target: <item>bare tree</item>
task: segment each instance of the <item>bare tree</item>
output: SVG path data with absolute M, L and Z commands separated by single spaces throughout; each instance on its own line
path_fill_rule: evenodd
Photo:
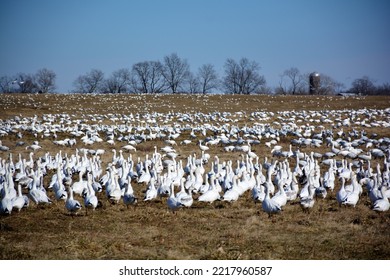
M 352 88 L 349 90 L 352 92 L 359 93 L 357 94 L 367 95 L 376 91 L 374 90 L 376 89 L 373 81 L 367 76 L 363 76 L 362 78 L 355 79 L 352 83 Z
M 109 93 L 124 93 L 128 92 L 132 77 L 130 70 L 125 68 L 123 68 L 113 72 L 111 76 L 105 80 L 104 81 L 102 87 L 102 92 Z
M 91 71 L 83 75 L 80 75 L 74 82 L 75 92 L 84 93 L 97 93 L 101 91 L 102 84 L 104 79 L 104 74 L 101 70 L 93 69 Z
M 198 77 L 196 76 L 191 72 L 190 72 L 187 79 L 188 81 L 188 92 L 191 93 L 199 93 L 200 91 L 200 82 Z
M 52 92 L 56 89 L 55 83 L 56 75 L 54 71 L 44 68 L 39 70 L 38 70 L 35 76 L 36 85 L 39 92 L 44 93 Z
M 159 93 L 165 90 L 166 86 L 164 78 L 162 74 L 163 65 L 158 61 L 146 61 L 144 62 L 140 62 L 133 65 L 132 70 L 134 78 L 133 83 L 134 91 L 145 93 Z
M 390 85 L 389 83 L 385 83 L 380 86 L 377 86 L 376 89 L 375 94 L 378 95 L 390 95 Z
M 14 88 L 13 86 L 17 81 L 14 79 L 8 76 L 3 76 L 1 77 L 0 78 L 0 92 L 3 93 L 10 93 L 14 92 Z
M 338 82 L 329 76 L 325 74 L 321 74 L 320 79 L 320 83 L 319 94 L 326 95 L 333 95 L 337 93 L 341 92 L 344 87 L 344 86 L 342 83 Z
M 209 92 L 213 89 L 219 88 L 218 87 L 218 76 L 215 70 L 213 65 L 209 64 L 204 64 L 199 68 L 198 73 L 198 77 L 201 88 L 201 93 L 205 94 Z
M 279 90 L 278 88 L 279 93 L 286 94 L 292 94 L 292 95 L 304 93 L 306 92 L 305 87 L 305 76 L 300 73 L 299 69 L 295 67 L 291 67 L 290 69 L 285 70 L 281 76 L 281 79 L 279 83 Z
M 16 91 L 20 93 L 32 93 L 37 92 L 37 86 L 35 82 L 35 78 L 33 75 L 29 74 L 22 73 L 18 73 L 16 76 L 15 82 L 19 87 L 18 91 L 17 89 Z
M 101 91 L 103 93 L 117 93 L 117 85 L 116 80 L 115 78 L 111 76 L 103 81 Z
M 164 57 L 164 62 L 163 66 L 162 73 L 169 89 L 170 89 L 172 93 L 177 93 L 179 88 L 183 85 L 188 78 L 189 73 L 189 65 L 185 59 L 182 59 L 175 53 Z
M 250 61 L 246 58 L 242 58 L 238 63 L 232 59 L 227 59 L 227 60 L 224 66 L 225 70 L 225 76 L 223 82 L 225 88 L 227 92 L 235 94 L 245 94 L 256 93 L 261 92 L 261 89 L 266 83 L 264 76 L 260 75 L 259 72 L 260 67 L 256 61 Z

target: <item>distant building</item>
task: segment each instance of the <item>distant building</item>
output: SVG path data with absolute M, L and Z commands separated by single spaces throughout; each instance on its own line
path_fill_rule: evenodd
M 309 92 L 312 96 L 313 95 L 319 94 L 320 90 L 320 75 L 318 72 L 314 72 L 309 75 Z

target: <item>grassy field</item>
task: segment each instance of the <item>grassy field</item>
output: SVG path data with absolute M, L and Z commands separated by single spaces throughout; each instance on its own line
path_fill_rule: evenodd
M 325 200 L 318 200 L 310 213 L 303 213 L 298 202 L 289 203 L 281 213 L 270 218 L 263 212 L 260 203 L 255 205 L 248 191 L 234 203 L 219 201 L 210 205 L 195 201 L 191 208 L 178 210 L 175 215 L 169 211 L 165 199 L 145 202 L 141 199 L 135 208 L 109 204 L 102 192 L 98 198 L 104 203 L 102 207 L 87 215 L 82 211 L 75 218 L 68 214 L 62 201 L 43 206 L 36 206 L 32 202 L 28 208 L 8 216 L 0 216 L 0 259 L 283 259 L 390 259 L 390 213 L 377 213 L 370 209 L 370 202 L 365 190 L 355 208 L 339 207 L 334 197 L 340 184 Z M 81 119 L 90 124 L 100 120 L 101 124 L 123 123 L 121 116 L 133 114 L 181 112 L 188 113 L 228 112 L 233 123 L 240 126 L 251 126 L 260 120 L 250 115 L 254 112 L 274 112 L 273 116 L 261 122 L 272 124 L 278 121 L 282 111 L 320 111 L 339 110 L 340 119 L 350 116 L 350 110 L 366 108 L 383 110 L 390 107 L 390 97 L 362 97 L 288 96 L 182 95 L 0 95 L 0 121 L 6 121 L 17 116 L 28 117 L 67 113 L 74 119 Z M 61 148 L 63 153 L 73 154 L 76 150 L 84 147 L 80 140 L 74 147 L 59 147 L 53 144 L 53 138 L 38 138 L 43 148 L 34 153 L 35 158 L 42 156 L 47 152 L 54 156 Z M 11 148 L 9 152 L 0 152 L 0 158 L 7 160 L 11 152 L 16 160 L 18 153 L 27 159 L 29 151 L 22 147 L 15 147 L 16 135 L 10 134 L 0 138 L 3 144 Z M 139 144 L 133 156 L 143 158 L 153 152 L 153 146 L 161 148 L 166 145 L 161 139 Z M 106 149 L 102 159 L 104 164 L 111 160 L 113 149 L 119 150 L 124 144 L 117 142 L 115 147 L 103 142 L 86 147 L 90 149 Z M 224 153 L 221 145 L 209 149 L 211 157 L 218 155 L 221 160 L 237 160 L 242 157 L 240 152 Z M 179 145 L 174 147 L 180 154 L 178 158 L 186 161 L 188 155 L 200 152 L 196 142 L 187 146 Z M 270 149 L 262 143 L 253 147 L 253 151 L 259 155 L 260 161 L 271 157 Z M 390 137 L 390 129 L 373 126 L 364 130 L 370 135 L 376 133 L 378 137 Z M 133 183 L 137 197 L 142 198 L 145 186 Z M 316 151 L 321 152 L 329 148 L 324 146 L 319 148 L 301 147 L 302 152 Z M 287 149 L 292 137 L 281 138 L 279 144 Z M 26 133 L 23 140 L 30 145 L 36 138 Z M 375 119 L 389 121 L 389 116 L 378 115 Z M 146 125 L 142 117 L 133 125 Z M 220 124 L 220 120 L 207 119 L 207 123 Z M 317 125 L 308 118 L 301 123 Z M 183 134 L 176 142 L 187 138 L 189 134 Z M 48 185 L 50 174 L 44 181 Z M 67 135 L 57 135 L 61 139 Z M 102 114 L 109 117 L 99 118 Z M 211 169 L 208 163 L 206 170 Z M 355 127 L 347 127 L 346 131 Z

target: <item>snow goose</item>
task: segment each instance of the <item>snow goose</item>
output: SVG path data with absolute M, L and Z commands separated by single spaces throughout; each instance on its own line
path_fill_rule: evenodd
M 139 174 L 140 176 L 138 178 L 138 183 L 140 184 L 145 183 L 147 186 L 151 179 L 151 175 L 150 173 L 148 164 L 145 164 L 144 166 L 144 170 Z
M 382 212 L 388 211 L 390 208 L 390 204 L 388 199 L 385 194 L 386 187 L 382 186 L 381 189 L 382 194 L 382 198 L 381 199 L 377 199 L 373 204 L 373 208 L 371 208 L 375 211 Z
M 43 203 L 51 204 L 51 201 L 44 190 L 41 188 L 39 187 L 38 189 L 38 184 L 40 180 L 36 174 L 33 174 L 33 181 L 32 181 L 30 190 L 28 195 L 33 202 L 37 205 Z
M 353 191 L 349 192 L 347 192 L 341 204 L 347 206 L 351 206 L 355 207 L 359 199 L 359 194 L 355 187 L 354 186 Z
M 377 148 L 375 148 L 371 150 L 371 153 L 372 157 L 376 158 L 380 158 L 385 157 L 385 155 L 383 151 Z
M 249 148 L 249 150 L 246 152 L 249 157 L 254 159 L 258 159 L 258 155 L 254 152 L 251 150 L 251 148 Z
M 128 205 L 136 205 L 136 204 L 138 200 L 136 196 L 134 195 L 134 191 L 131 184 L 131 179 L 128 175 L 127 179 L 127 183 L 125 187 L 125 191 L 123 197 L 123 201 L 127 208 L 130 206 Z
M 74 193 L 79 194 L 77 195 L 82 195 L 83 191 L 87 188 L 87 181 L 84 181 L 83 178 L 83 173 L 81 170 L 79 173 L 79 181 L 74 182 L 71 187 Z
M 352 175 L 353 171 L 352 170 L 352 164 L 351 162 L 347 164 L 347 163 L 344 159 L 342 162 L 342 168 L 341 166 L 338 170 L 340 179 L 341 178 L 350 179 Z
M 38 141 L 34 141 L 32 145 L 31 143 L 31 145 L 26 147 L 26 150 L 29 150 L 36 151 L 42 148 L 38 143 Z
M 128 144 L 124 146 L 123 145 L 122 149 L 127 151 L 128 152 L 132 151 L 135 152 L 136 150 L 137 149 L 133 146 L 129 144 Z
M 276 192 L 274 196 L 271 199 L 281 207 L 285 206 L 287 202 L 287 196 L 283 187 L 283 181 L 280 181 L 278 185 L 278 192 Z
M 18 213 L 25 205 L 25 199 L 22 194 L 22 189 L 20 184 L 18 184 L 18 195 L 12 200 L 12 204 L 13 208 L 18 210 Z
M 18 172 L 16 172 L 14 176 L 14 181 L 20 183 L 25 186 L 31 181 L 31 179 L 28 175 L 26 171 L 26 159 L 21 160 L 21 164 L 18 164 L 19 162 L 15 165 L 15 169 L 20 171 Z M 16 167 L 17 165 L 17 169 Z
M 0 197 L 4 197 L 7 196 L 7 198 L 11 200 L 17 196 L 17 192 L 14 187 L 14 182 L 12 177 L 13 173 L 9 170 L 5 176 L 5 180 L 3 188 L 0 189 Z
M 273 169 L 272 167 L 267 170 L 267 175 L 266 180 L 264 184 L 264 187 L 268 189 L 269 193 L 273 195 L 275 191 L 275 187 L 272 181 L 272 177 Z
M 66 200 L 68 195 L 65 189 L 62 178 L 62 171 L 60 167 L 57 170 L 57 172 L 56 181 L 51 185 L 55 195 L 55 198 L 58 200 Z
M 198 197 L 198 201 L 213 203 L 215 200 L 219 200 L 220 199 L 220 195 L 217 188 L 215 184 L 215 180 L 216 180 L 215 176 L 211 176 L 210 179 L 209 189 L 201 195 Z
M 190 172 L 185 182 L 185 188 L 188 189 L 192 190 L 194 189 L 193 187 L 195 183 L 196 179 L 194 172 Z M 168 173 L 169 175 L 169 172 Z
M 285 191 L 287 198 L 288 201 L 292 201 L 296 199 L 298 195 L 299 190 L 299 186 L 297 178 L 297 174 L 293 172 L 289 171 L 289 176 L 291 176 L 291 180 L 289 185 L 285 188 Z
M 92 186 L 95 192 L 102 192 L 102 185 L 97 181 L 95 181 L 95 179 L 92 175 Z
M 238 178 L 239 177 L 235 176 L 233 178 L 233 186 L 224 193 L 222 199 L 223 201 L 234 202 L 232 201 L 237 201 L 242 191 L 238 185 L 237 182 Z
M 117 204 L 121 198 L 122 196 L 122 191 L 120 188 L 118 180 L 118 175 L 113 172 L 111 172 L 111 187 L 107 193 L 107 188 L 106 190 L 106 194 L 109 200 L 112 204 Z
M 171 184 L 173 185 L 172 179 L 167 176 L 167 174 L 164 174 L 164 176 L 159 176 L 159 184 L 157 188 L 157 193 L 158 197 L 162 198 L 163 197 L 169 197 L 171 193 Z
M 347 195 L 347 191 L 345 189 L 345 178 L 342 177 L 340 178 L 341 182 L 341 186 L 339 190 L 336 195 L 336 199 L 339 205 L 340 207 L 341 205 L 345 199 Z
M 335 174 L 333 164 L 333 160 L 327 172 L 326 171 L 323 177 L 323 186 L 331 191 L 333 191 L 333 190 L 335 186 Z
M 130 159 L 129 162 L 129 171 L 128 176 L 130 176 L 132 180 L 138 180 L 138 175 L 136 171 L 134 171 L 134 163 L 132 159 Z
M 191 193 L 187 192 L 190 190 L 186 190 L 184 186 L 184 184 L 185 178 L 181 178 L 181 180 L 180 185 L 181 189 L 175 196 L 178 201 L 186 207 L 191 207 L 193 203 L 193 198 L 191 194 Z
M 249 175 L 247 171 L 244 171 L 242 177 L 240 178 L 242 179 L 237 182 L 239 193 L 240 196 L 244 194 L 247 190 L 252 190 L 256 183 L 256 181 L 252 173 L 250 174 Z
M 75 200 L 73 197 L 73 192 L 72 188 L 68 188 L 69 190 L 69 194 L 65 204 L 65 206 L 68 211 L 72 216 L 73 218 L 73 214 L 77 214 L 77 213 L 82 207 L 82 206 L 79 201 Z
M 155 186 L 154 179 L 152 179 L 149 183 L 148 187 L 145 193 L 144 200 L 145 201 L 147 201 L 155 199 L 157 196 L 157 190 Z
M 12 213 L 13 205 L 12 200 L 9 195 L 7 191 L 5 191 L 5 195 L 2 198 L 0 202 L 0 214 L 3 215 L 9 215 Z M 6 185 L 5 187 L 7 187 Z
M 382 198 L 382 193 L 380 189 L 379 188 L 377 180 L 377 176 L 373 176 L 375 177 L 372 179 L 368 178 L 364 178 L 360 180 L 361 185 L 362 184 L 366 184 L 366 188 L 368 193 L 368 195 L 371 201 L 371 203 L 373 203 L 377 200 Z
M 87 187 L 83 192 L 84 201 L 84 205 L 86 209 L 86 216 L 88 213 L 88 209 L 90 209 L 95 210 L 98 205 L 98 199 L 95 194 L 95 191 L 92 185 L 92 177 L 93 177 L 91 173 L 88 173 L 87 176 Z
M 199 140 L 199 147 L 201 151 L 205 151 L 209 150 L 209 147 L 205 145 L 202 145 L 202 140 Z
M 2 141 L 0 139 L 0 151 L 9 151 L 9 147 L 7 146 L 2 145 Z
M 252 200 L 253 199 L 255 203 L 260 202 L 262 202 L 264 200 L 265 196 L 264 186 L 261 184 L 256 184 L 253 188 L 251 192 L 252 196 Z
M 215 177 L 215 173 L 208 172 L 210 173 L 204 173 L 204 178 L 203 183 L 199 189 L 199 193 L 203 194 L 209 190 L 210 189 L 209 178 L 214 177 Z
M 172 210 L 173 213 L 175 213 L 175 211 L 184 206 L 175 196 L 174 191 L 174 187 L 172 183 L 171 182 L 170 187 L 171 189 L 169 198 L 167 200 L 167 204 L 170 210 Z
M 272 214 L 277 213 L 279 213 L 282 209 L 280 205 L 275 201 L 270 198 L 269 186 L 266 183 L 265 188 L 265 196 L 263 201 L 262 202 L 262 207 L 263 211 L 267 213 L 269 217 L 270 218 Z
M 309 212 L 311 208 L 313 208 L 315 201 L 314 196 L 315 192 L 313 190 L 314 187 L 312 183 L 310 183 L 308 187 L 308 196 L 300 198 L 300 205 L 303 211 L 305 212 Z M 311 176 L 309 180 L 313 180 Z
M 202 186 L 204 181 L 203 178 L 203 174 L 205 173 L 202 162 L 200 165 L 196 167 L 194 174 L 194 180 L 192 185 L 190 189 L 191 189 L 192 192 L 196 193 L 200 192 L 200 190 Z
M 166 146 L 160 149 L 160 150 L 164 152 L 164 153 L 175 152 L 176 152 L 175 149 L 174 149 L 170 146 Z
M 192 143 L 192 141 L 187 139 L 184 140 L 179 143 L 183 145 L 187 145 L 191 143 Z

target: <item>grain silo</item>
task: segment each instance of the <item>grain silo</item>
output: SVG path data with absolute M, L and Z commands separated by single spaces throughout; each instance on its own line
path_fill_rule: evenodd
M 310 74 L 309 79 L 309 83 L 310 87 L 309 92 L 311 95 L 318 94 L 319 94 L 320 86 L 320 74 L 318 72 L 314 72 Z

